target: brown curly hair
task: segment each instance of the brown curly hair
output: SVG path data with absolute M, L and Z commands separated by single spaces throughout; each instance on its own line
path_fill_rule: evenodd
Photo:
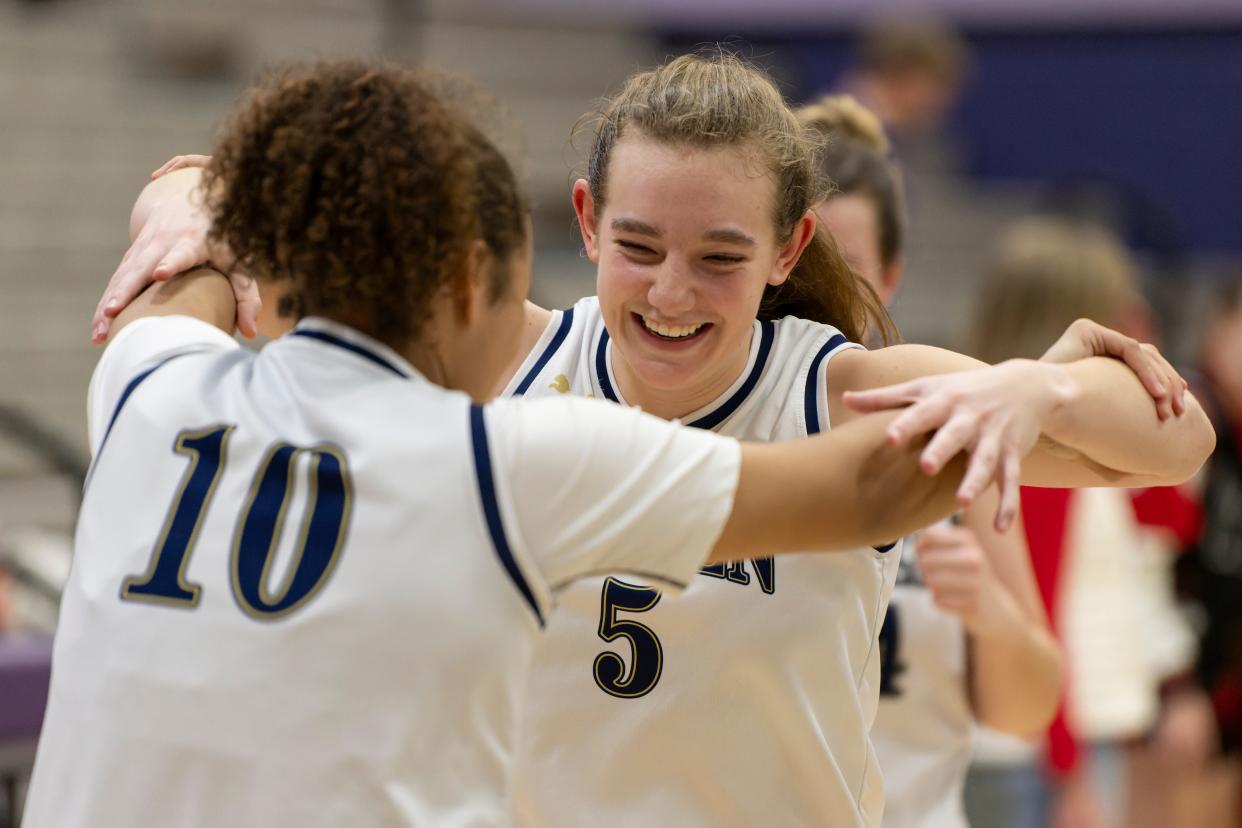
M 472 241 L 483 240 L 496 262 L 503 264 L 527 241 L 527 204 L 507 161 L 470 121 L 435 92 L 435 78 L 414 70 L 354 60 L 285 65 L 267 75 L 228 121 L 204 174 L 204 190 L 212 222 L 210 236 L 229 245 L 240 267 L 261 280 L 288 281 L 290 306 L 296 316 L 317 315 L 347 322 L 396 347 L 417 340 L 438 289 L 460 271 Z M 509 267 L 490 267 L 492 300 L 508 292 Z

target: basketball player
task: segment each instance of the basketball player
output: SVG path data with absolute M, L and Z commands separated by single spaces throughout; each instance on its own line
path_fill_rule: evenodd
M 74 567 L 64 595 L 47 714 L 28 801 L 27 828 L 73 826 L 505 825 L 505 799 L 520 696 L 535 642 L 559 589 L 590 572 L 624 571 L 678 590 L 706 563 L 724 565 L 751 552 L 873 542 L 950 509 L 960 468 L 935 480 L 921 473 L 912 453 L 883 445 L 884 416 L 804 445 L 738 447 L 736 442 L 614 406 L 569 399 L 478 406 L 518 345 L 531 251 L 525 202 L 504 159 L 413 72 L 332 62 L 279 72 L 232 118 L 208 170 L 211 228 L 262 282 L 282 281 L 301 321 L 293 332 L 255 356 L 232 340 L 237 305 L 228 281 L 207 271 L 146 290 L 118 319 L 89 389 L 92 466 L 79 519 Z M 155 185 L 139 202 L 136 221 L 164 196 Z
M 1097 485 L 1188 476 L 1210 448 L 1213 436 L 1199 408 L 1158 354 L 1135 358 L 1149 383 L 1164 382 L 1161 399 L 1177 399 L 1179 415 L 1160 419 L 1148 394 L 1126 366 L 1109 359 L 1084 359 L 1065 366 L 1016 363 L 933 381 L 924 376 L 980 364 L 937 349 L 908 346 L 866 352 L 854 345 L 867 327 L 891 325 L 874 294 L 845 264 L 811 212 L 826 190 L 815 163 L 816 142 L 802 129 L 768 78 L 728 57 L 684 57 L 634 77 L 605 107 L 589 161 L 590 179 L 576 182 L 573 195 L 588 257 L 599 265 L 599 295 L 560 313 L 528 306 L 522 358 L 505 390 L 519 396 L 576 394 L 616 400 L 696 426 L 759 440 L 780 440 L 838 427 L 857 416 L 845 402 L 864 408 L 915 403 L 889 426 L 899 439 L 910 424 L 946 423 L 922 454 L 929 472 L 967 443 L 1002 473 L 1001 526 L 1011 519 L 1019 474 L 1018 457 L 990 428 L 994 414 L 1031 404 L 1058 408 L 1043 430 L 1060 448 L 1041 448 L 1028 457 L 1021 480 L 1048 485 Z M 878 824 L 883 796 L 867 735 L 879 691 L 875 642 L 898 560 L 891 547 L 862 545 L 851 552 L 773 560 L 756 552 L 748 562 L 707 567 L 679 602 L 664 601 L 658 584 L 628 575 L 607 576 L 568 587 L 537 656 L 519 765 L 519 810 L 535 825 L 624 824 Z M 100 304 L 100 325 L 155 268 L 163 278 L 206 254 L 181 201 L 144 229 Z M 1052 367 L 1077 379 L 1077 394 L 1060 395 L 1040 376 Z M 967 473 L 959 500 L 972 502 L 988 477 Z M 867 390 L 907 379 L 897 390 Z
M 942 524 L 921 531 L 903 557 L 880 635 L 880 700 L 871 734 L 885 782 L 884 828 L 965 826 L 961 791 L 970 759 L 973 721 L 1025 737 L 1042 731 L 1053 717 L 1059 696 L 1060 658 L 1038 595 L 1021 527 L 1002 534 L 993 529 L 987 501 L 981 500 L 963 513 L 963 526 Z M 822 134 L 827 143 L 822 168 L 835 187 L 815 210 L 857 272 L 866 277 L 887 306 L 901 283 L 904 216 L 900 178 L 888 157 L 889 146 L 881 121 L 849 96 L 832 96 L 797 111 L 801 123 Z

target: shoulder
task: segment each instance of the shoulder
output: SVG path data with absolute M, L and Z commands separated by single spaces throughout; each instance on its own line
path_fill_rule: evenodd
M 597 298 L 588 296 L 565 310 L 549 310 L 527 303 L 526 320 L 521 347 L 505 375 L 502 386 L 498 390 L 498 396 L 524 395 L 542 374 L 575 373 L 567 370 L 567 365 L 576 364 L 577 358 L 596 338 L 603 328 Z M 568 387 L 557 390 L 569 391 Z
M 101 441 L 107 426 L 121 405 L 136 386 L 160 366 L 174 357 L 186 354 L 232 351 L 240 347 L 233 338 L 213 325 L 188 316 L 158 316 L 138 319 L 125 326 L 108 344 L 95 369 L 88 390 L 88 429 L 93 454 Z

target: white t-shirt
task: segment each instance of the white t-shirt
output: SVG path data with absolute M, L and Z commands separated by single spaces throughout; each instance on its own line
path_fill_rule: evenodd
M 536 640 L 558 590 L 587 572 L 631 570 L 675 588 L 693 579 L 730 512 L 740 461 L 738 444 L 604 404 L 569 399 L 479 406 L 426 380 L 392 350 L 342 325 L 311 319 L 255 356 L 206 323 L 176 316 L 135 322 L 107 348 L 92 381 L 89 406 L 93 467 L 86 487 L 56 643 L 51 692 L 24 824 L 29 828 L 72 826 L 441 826 L 506 824 L 508 785 L 521 696 Z
M 623 576 L 581 581 L 566 591 L 537 650 L 518 760 L 517 815 L 531 826 L 877 826 L 883 804 L 880 777 L 868 738 L 878 694 L 877 636 L 901 552 L 864 549 L 824 554 L 790 555 L 706 568 L 679 600 L 669 602 L 652 580 Z M 828 428 L 826 370 L 833 355 L 853 346 L 834 328 L 792 317 L 755 324 L 747 367 L 720 398 L 683 419 L 687 424 L 748 440 L 769 441 L 799 438 Z M 594 297 L 556 314 L 508 388 L 511 394 L 592 396 L 624 403 L 611 368 L 612 348 Z

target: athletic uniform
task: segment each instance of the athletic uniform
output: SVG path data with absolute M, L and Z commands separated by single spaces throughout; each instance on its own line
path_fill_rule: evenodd
M 966 827 L 961 790 L 971 758 L 973 715 L 967 694 L 966 633 L 957 617 L 936 607 L 931 592 L 923 583 L 913 553 L 902 561 L 880 637 L 881 665 L 880 702 L 871 736 L 885 780 L 886 797 L 883 828 L 962 828 Z
M 882 785 L 868 738 L 878 691 L 877 634 L 897 567 L 900 550 L 892 547 L 759 560 L 705 569 L 677 602 L 664 601 L 659 585 L 641 578 L 614 576 L 578 582 L 565 593 L 537 650 L 519 752 L 516 809 L 521 821 L 536 826 L 878 825 L 883 803 Z M 755 322 L 746 370 L 717 400 L 682 419 L 687 424 L 748 440 L 783 441 L 827 429 L 825 370 L 833 355 L 854 346 L 832 327 L 788 317 L 776 322 Z M 611 369 L 612 347 L 595 298 L 589 298 L 554 316 L 507 391 L 525 396 L 575 394 L 624 402 Z
M 632 571 L 674 590 L 694 578 L 728 515 L 740 463 L 737 444 L 615 407 L 570 400 L 479 406 L 424 379 L 397 353 L 345 326 L 309 319 L 256 356 L 207 324 L 183 316 L 135 321 L 107 348 L 91 383 L 90 418 L 93 465 L 86 487 L 56 644 L 50 699 L 28 802 L 25 826 L 471 826 L 508 824 L 506 796 L 522 691 L 535 643 L 558 590 L 586 572 Z

